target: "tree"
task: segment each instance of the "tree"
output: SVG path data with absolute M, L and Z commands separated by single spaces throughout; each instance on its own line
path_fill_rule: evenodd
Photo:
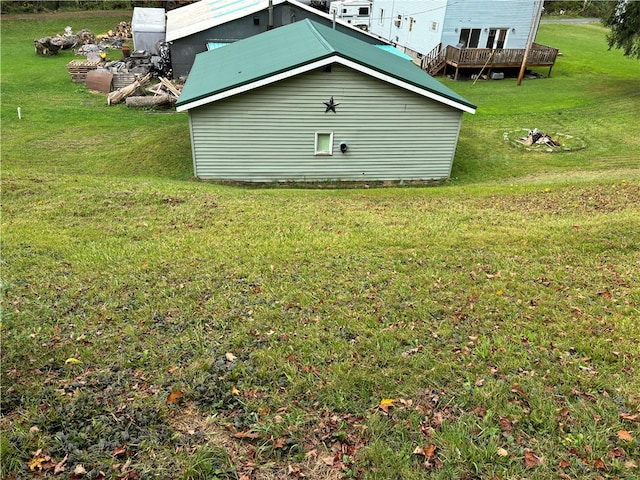
M 603 24 L 611 27 L 611 31 L 607 36 L 609 48 L 617 48 L 623 50 L 625 56 L 635 57 L 640 59 L 640 1 L 624 0 L 619 0 L 612 4 L 607 16 L 603 17 Z

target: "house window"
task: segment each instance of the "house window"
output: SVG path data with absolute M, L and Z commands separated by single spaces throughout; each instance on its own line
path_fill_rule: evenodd
M 315 132 L 314 153 L 316 155 L 332 155 L 333 141 L 333 132 Z
M 379 19 L 378 23 L 380 24 L 378 25 L 383 25 L 384 21 L 384 9 L 380 9 Z
M 497 49 L 501 49 L 505 46 L 508 29 L 499 29 L 493 28 L 489 30 L 488 38 L 486 44 L 486 48 Z
M 439 26 L 437 22 L 433 21 L 431 23 L 431 29 L 433 32 L 437 32 L 438 30 L 438 26 Z
M 459 41 L 459 45 L 461 44 L 462 48 L 477 48 L 478 46 L 480 36 L 481 32 L 481 29 L 462 29 L 460 34 Z
M 398 28 L 400 28 L 402 23 L 402 15 L 397 15 L 396 19 L 394 21 L 395 26 Z
M 369 7 L 361 7 L 359 8 L 359 12 L 358 14 L 362 16 L 368 16 L 369 14 Z

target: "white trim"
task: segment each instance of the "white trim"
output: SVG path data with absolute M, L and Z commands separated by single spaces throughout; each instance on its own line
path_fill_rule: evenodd
M 406 82 L 386 74 L 382 73 L 347 59 L 336 55 L 286 71 L 237 87 L 176 107 L 176 111 L 180 112 L 194 108 L 255 89 L 285 79 L 334 63 L 340 64 L 417 94 L 437 101 L 468 113 L 475 114 L 476 109 L 450 99 L 425 89 Z
M 380 72 L 347 59 L 337 57 L 336 62 L 386 82 L 420 95 L 437 101 L 444 104 L 472 114 L 475 114 L 475 109 L 461 103 L 425 89 L 414 85 L 402 80 Z
M 337 57 L 332 57 L 324 59 L 289 70 L 243 85 L 188 103 L 177 107 L 175 111 L 180 112 L 194 108 L 246 92 L 282 80 L 334 63 Z
M 316 131 L 314 138 L 314 156 L 333 156 L 333 143 L 334 131 Z M 319 135 L 329 135 L 329 151 L 318 151 L 318 139 Z

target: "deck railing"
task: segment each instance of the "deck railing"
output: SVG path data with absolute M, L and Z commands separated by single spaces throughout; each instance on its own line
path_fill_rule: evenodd
M 521 66 L 523 60 L 525 51 L 524 49 L 504 49 L 470 48 L 461 49 L 450 45 L 446 47 L 445 55 L 447 63 L 458 68 L 464 68 L 481 67 L 485 65 L 491 65 L 495 67 Z M 531 48 L 527 56 L 527 66 L 553 66 L 558 53 L 557 49 L 534 43 Z

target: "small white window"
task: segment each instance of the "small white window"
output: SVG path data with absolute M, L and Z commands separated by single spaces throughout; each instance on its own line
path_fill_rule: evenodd
M 435 32 L 439 31 L 438 30 L 438 26 L 439 26 L 437 22 L 433 21 L 431 23 L 431 30 Z
M 333 145 L 333 132 L 316 132 L 315 135 L 314 149 L 315 155 L 332 155 Z

